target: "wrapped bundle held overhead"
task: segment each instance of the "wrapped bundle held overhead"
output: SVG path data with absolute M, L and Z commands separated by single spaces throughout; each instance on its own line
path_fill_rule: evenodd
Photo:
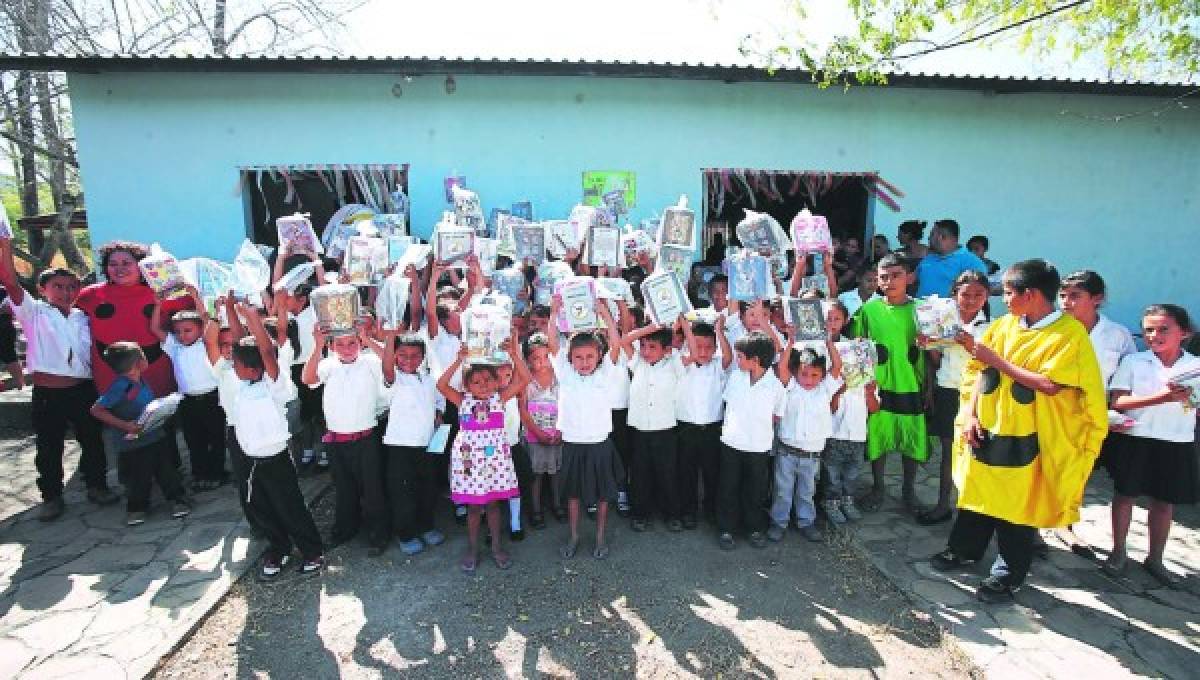
M 556 282 L 574 275 L 569 266 L 562 262 L 556 261 L 547 261 L 539 265 L 534 283 L 534 304 L 545 305 L 549 306 Z
M 513 235 L 517 260 L 529 265 L 539 265 L 546 259 L 546 227 L 540 223 L 531 224 L 521 224 L 513 226 Z
M 551 220 L 543 223 L 545 230 L 545 245 L 551 256 L 560 259 L 564 258 L 569 249 L 578 250 L 581 243 L 581 239 L 568 220 Z
M 312 261 L 301 263 L 287 272 L 274 284 L 273 289 L 276 291 L 286 291 L 289 295 L 293 293 L 297 287 L 311 279 L 315 272 L 315 266 Z
M 476 238 L 473 245 L 474 249 L 474 253 L 480 265 L 480 268 L 484 276 L 490 277 L 495 269 L 498 252 L 498 244 L 495 239 L 487 238 Z
M 375 311 L 377 319 L 384 330 L 394 330 L 400 328 L 404 322 L 404 318 L 411 292 L 411 280 L 402 276 L 392 276 L 384 279 L 377 293 L 375 303 Z
M 953 298 L 943 298 L 936 295 L 916 301 L 915 313 L 918 333 L 925 336 L 928 340 L 928 346 L 948 346 L 954 344 L 954 339 L 962 329 L 961 321 L 956 302 Z
M 176 298 L 187 294 L 186 288 L 187 282 L 184 277 L 182 269 L 175 257 L 161 248 L 158 243 L 153 243 L 148 255 L 138 262 L 138 266 L 147 285 L 157 294 L 166 298 Z
M 618 228 L 605 225 L 598 225 L 592 227 L 587 240 L 585 263 L 592 266 L 617 268 L 623 266 L 621 239 L 621 234 Z
M 271 268 L 260 251 L 249 239 L 245 239 L 242 244 L 233 262 L 231 286 L 235 291 L 245 297 L 258 295 L 267 288 L 270 282 L 271 274 Z
M 724 262 L 725 272 L 728 279 L 728 296 L 730 300 L 747 301 L 761 300 L 770 298 L 770 278 L 767 259 L 753 252 L 743 250 L 728 258 Z
M 798 253 L 809 253 L 818 252 L 832 254 L 833 250 L 831 234 L 826 217 L 812 214 L 806 207 L 794 217 L 790 225 L 795 248 Z
M 314 289 L 310 295 L 310 301 L 317 316 L 318 322 L 330 335 L 344 335 L 356 333 L 360 314 L 360 300 L 357 287 L 347 284 L 325 284 Z
M 514 300 L 509 295 L 496 291 L 490 291 L 475 298 L 473 304 L 484 305 L 489 305 L 499 307 L 511 316 L 514 311 Z
M 499 306 L 475 304 L 463 311 L 461 317 L 463 341 L 467 349 L 467 363 L 499 365 L 509 362 L 508 353 L 502 348 L 504 341 L 511 335 L 511 315 Z
M 875 369 L 877 362 L 876 350 L 874 344 L 867 340 L 862 338 L 853 340 L 836 342 L 835 346 L 840 356 L 842 363 L 842 378 L 847 388 L 856 388 L 875 381 Z
M 435 252 L 438 262 L 445 264 L 451 264 L 463 262 L 474 252 L 474 241 L 476 237 L 476 232 L 468 227 L 443 222 L 438 225 L 434 235 Z
M 559 300 L 559 313 L 556 321 L 560 331 L 569 333 L 599 328 L 600 322 L 596 309 L 597 294 L 594 278 L 586 276 L 571 276 L 558 281 L 554 288 L 554 296 Z
M 638 229 L 634 229 L 627 224 L 621 235 L 621 244 L 626 262 L 633 263 L 637 261 L 639 256 L 645 254 L 652 258 L 656 256 L 658 251 L 656 243 L 648 232 Z
M 514 228 L 519 225 L 529 225 L 528 221 L 510 214 L 501 213 L 497 216 L 496 225 L 496 239 L 498 244 L 497 251 L 498 255 L 507 257 L 514 260 L 518 258 Z
M 372 218 L 372 222 L 375 226 L 379 233 L 380 237 L 387 239 L 396 236 L 403 236 L 408 234 L 407 221 L 407 215 L 402 213 L 379 213 Z
M 507 296 L 512 300 L 514 310 L 516 314 L 524 314 L 528 296 L 524 294 L 526 282 L 524 273 L 516 267 L 510 267 L 497 270 L 492 274 L 492 285 L 494 290 Z
M 488 237 L 488 231 L 478 194 L 462 187 L 456 186 L 452 188 L 452 199 L 454 210 L 454 220 L 456 224 L 471 229 L 477 237 Z
M 673 271 L 659 271 L 650 275 L 642 282 L 641 287 L 646 310 L 657 324 L 664 327 L 671 327 L 678 317 L 692 311 L 692 306 L 681 282 Z
M 783 310 L 786 323 L 792 325 L 795 329 L 795 333 L 797 341 L 824 341 L 826 337 L 825 313 L 822 305 L 822 301 L 818 299 L 805 299 L 786 296 L 783 300 Z
M 231 265 L 226 264 L 206 258 L 191 258 L 179 261 L 179 266 L 185 279 L 191 282 L 197 289 L 206 308 L 211 316 L 217 316 L 216 300 L 220 297 L 226 295 L 231 288 L 233 275 Z
M 351 284 L 359 286 L 377 285 L 382 279 L 387 269 L 387 245 L 383 240 L 375 237 L 355 236 L 348 243 L 343 264 L 343 273 L 348 277 Z
M 323 253 L 324 249 L 317 237 L 308 214 L 296 213 L 292 215 L 281 217 L 276 220 L 278 240 L 281 247 L 285 245 L 289 253 Z
M 340 259 L 343 255 L 347 244 L 351 237 L 358 234 L 358 228 L 360 223 L 371 220 L 375 214 L 370 207 L 360 204 L 347 204 L 336 211 L 326 224 L 325 228 L 321 235 L 321 242 L 324 246 L 328 257 L 336 259 Z
M 778 221 L 768 214 L 746 209 L 746 217 L 736 225 L 736 233 L 744 248 L 760 253 L 768 253 L 772 255 L 781 255 L 792 248 L 792 244 Z
M 801 281 L 801 290 L 815 290 L 820 292 L 827 298 L 831 297 L 831 290 L 829 284 L 828 277 L 822 273 L 816 275 L 803 277 Z
M 526 200 L 511 203 L 510 211 L 513 216 L 529 222 L 533 222 L 533 207 L 531 201 Z
M 658 241 L 660 248 L 667 245 L 689 250 L 695 250 L 695 213 L 687 207 L 687 195 L 681 195 L 677 205 L 667 208 L 664 212 L 661 222 Z
M 694 251 L 691 249 L 665 244 L 660 247 L 656 264 L 656 271 L 672 271 L 678 276 L 679 280 L 685 282 L 690 279 L 692 265 L 694 261 Z

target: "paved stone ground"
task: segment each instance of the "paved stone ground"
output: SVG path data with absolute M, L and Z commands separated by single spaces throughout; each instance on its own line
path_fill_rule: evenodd
M 1195 506 L 1178 507 L 1165 562 L 1184 581 L 1173 589 L 1164 588 L 1133 563 L 1144 558 L 1146 542 L 1145 509 L 1136 508 L 1129 541 L 1130 565 L 1125 578 L 1114 579 L 1101 572 L 1097 563 L 1077 556 L 1052 535 L 1048 559 L 1036 559 L 1027 585 L 1017 595 L 1015 605 L 984 605 L 973 598 L 974 589 L 991 564 L 994 548 L 975 569 L 945 575 L 931 569 L 928 558 L 943 548 L 950 524 L 922 528 L 902 513 L 898 497 L 900 482 L 899 461 L 890 461 L 896 470 L 889 477 L 889 491 L 895 492 L 881 512 L 866 516 L 854 533 L 856 541 L 878 567 L 943 625 L 989 678 L 1070 677 L 1113 678 L 1131 676 L 1195 678 L 1200 655 L 1200 513 Z M 1111 545 L 1108 507 L 1112 485 L 1104 471 L 1097 471 L 1089 484 L 1077 533 L 1094 548 L 1102 561 Z M 936 458 L 919 473 L 919 495 L 928 503 L 936 498 Z
M 196 497 L 193 513 L 184 520 L 172 519 L 160 499 L 144 525 L 128 529 L 124 524 L 124 503 L 102 508 L 87 503 L 80 479 L 68 482 L 66 515 L 52 523 L 39 523 L 30 509 L 40 503 L 33 463 L 33 439 L 28 427 L 28 391 L 0 394 L 0 677 L 43 678 L 75 676 L 93 678 L 142 678 L 196 626 L 257 556 L 231 486 Z M 69 441 L 65 472 L 70 480 L 77 466 L 78 446 Z M 325 485 L 324 478 L 303 480 L 306 495 L 311 498 Z

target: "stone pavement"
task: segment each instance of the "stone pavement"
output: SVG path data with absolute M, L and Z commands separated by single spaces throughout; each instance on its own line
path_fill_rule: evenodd
M 1185 580 L 1173 589 L 1164 588 L 1133 563 L 1144 558 L 1146 542 L 1145 509 L 1136 508 L 1129 540 L 1130 562 L 1125 578 L 1111 579 L 1093 562 L 1075 555 L 1062 542 L 1051 536 L 1049 558 L 1035 560 L 1029 581 L 1010 605 L 985 605 L 974 599 L 974 589 L 991 564 L 994 549 L 973 569 L 943 575 L 931 569 L 929 558 L 944 547 L 950 524 L 922 528 L 902 512 L 898 497 L 900 485 L 899 461 L 889 461 L 896 471 L 889 475 L 889 492 L 894 492 L 881 512 L 866 515 L 853 531 L 856 542 L 876 565 L 946 628 L 990 679 L 1083 677 L 1110 678 L 1133 676 L 1195 678 L 1200 657 L 1200 515 L 1196 506 L 1178 507 L 1165 559 L 1167 566 Z M 1111 545 L 1108 508 L 1112 485 L 1104 471 L 1097 471 L 1089 483 L 1077 533 L 1104 559 Z M 918 495 L 928 503 L 936 498 L 937 455 L 919 474 Z
M 68 482 L 66 514 L 54 523 L 40 523 L 30 509 L 40 503 L 33 463 L 33 439 L 28 429 L 28 388 L 22 393 L 0 394 L 0 559 L 0 678 L 40 678 L 85 676 L 91 679 L 144 677 L 193 630 L 260 553 L 252 543 L 233 489 L 229 486 L 197 496 L 192 514 L 183 520 L 172 519 L 160 498 L 145 524 L 134 528 L 124 526 L 124 503 L 102 508 L 87 503 L 80 479 Z M 302 488 L 310 501 L 326 486 L 325 477 L 302 479 Z M 77 467 L 78 446 L 71 440 L 67 449 L 66 473 L 69 480 Z

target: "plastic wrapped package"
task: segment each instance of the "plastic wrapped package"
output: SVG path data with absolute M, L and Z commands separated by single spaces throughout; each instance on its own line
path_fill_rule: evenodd
M 463 340 L 467 350 L 466 362 L 476 364 L 500 365 L 508 362 L 509 358 L 502 346 L 505 340 L 511 336 L 511 315 L 499 306 L 474 304 L 462 312 L 461 319 Z
M 526 220 L 509 214 L 500 213 L 497 218 L 496 226 L 497 254 L 514 260 L 518 259 L 516 242 L 514 231 L 516 226 L 529 224 Z
M 280 217 L 276 221 L 278 240 L 280 246 L 287 246 L 288 253 L 323 253 L 324 249 L 313 228 L 308 214 L 296 213 L 292 215 Z
M 664 244 L 660 247 L 655 269 L 659 271 L 665 270 L 674 272 L 681 282 L 687 282 L 691 276 L 691 268 L 694 261 L 694 251 L 688 248 L 679 247 Z
M 795 249 L 799 253 L 806 253 L 819 252 L 832 254 L 833 250 L 831 234 L 826 217 L 812 214 L 806 207 L 798 213 L 793 219 L 790 226 Z
M 176 412 L 183 398 L 182 394 L 176 392 L 151 400 L 146 406 L 135 423 L 142 429 L 138 434 L 128 433 L 124 437 L 130 440 L 137 439 L 142 432 L 149 432 L 163 427 Z
M 564 258 L 569 249 L 579 249 L 581 241 L 570 222 L 565 220 L 551 220 L 543 223 L 545 230 L 545 245 L 551 256 L 560 259 Z
M 628 213 L 629 209 L 626 198 L 626 190 L 623 188 L 618 188 L 605 193 L 602 195 L 601 199 L 604 206 L 611 215 L 617 219 L 621 218 Z
M 474 241 L 477 233 L 469 227 L 440 223 L 434 234 L 434 249 L 439 262 L 446 264 L 465 262 L 468 256 L 474 253 Z
M 321 242 L 324 246 L 328 257 L 335 259 L 341 259 L 344 253 L 346 245 L 351 237 L 358 234 L 358 223 L 372 219 L 375 213 L 369 206 L 358 204 L 347 204 L 338 209 L 326 224 L 325 228 L 321 235 Z
M 470 228 L 478 237 L 488 237 L 488 231 L 478 194 L 463 187 L 455 186 L 451 189 L 454 212 L 454 222 L 460 226 Z
M 158 243 L 153 243 L 148 255 L 137 263 L 145 281 L 155 293 L 165 298 L 177 298 L 187 294 L 186 287 L 187 283 L 179 264 L 175 257 L 161 248 Z
M 746 209 L 746 217 L 736 225 L 736 233 L 744 248 L 759 253 L 782 254 L 793 247 L 791 243 L 779 222 L 770 215 Z
M 636 262 L 640 254 L 646 254 L 653 258 L 657 256 L 658 250 L 656 243 L 649 233 L 626 225 L 625 229 L 621 235 L 621 246 L 624 252 L 624 256 L 627 263 Z
M 869 340 L 861 339 L 835 342 L 835 347 L 840 356 L 842 364 L 841 372 L 843 381 L 847 388 L 857 388 L 876 380 L 875 369 L 877 362 L 876 348 Z
M 387 265 L 387 247 L 382 239 L 362 236 L 355 236 L 349 241 L 345 255 L 342 272 L 348 277 L 350 283 L 357 286 L 378 285 L 386 271 Z
M 381 238 L 388 239 L 394 236 L 404 236 L 408 234 L 407 221 L 407 215 L 402 213 L 379 213 L 372 218 L 372 222 L 378 230 Z
M 318 323 L 331 335 L 346 335 L 356 333 L 360 315 L 360 300 L 357 287 L 347 284 L 325 284 L 314 289 L 310 295 L 310 300 L 316 314 Z
M 512 299 L 513 309 L 516 314 L 523 314 L 527 305 L 528 295 L 524 294 L 526 290 L 526 282 L 524 273 L 516 267 L 510 267 L 497 270 L 492 274 L 492 285 L 494 290 Z
M 714 307 L 702 307 L 691 311 L 685 314 L 685 319 L 690 322 L 701 322 L 716 326 L 720 314 Z
M 542 264 L 546 257 L 546 230 L 544 225 L 539 223 L 513 225 L 513 231 L 516 259 L 523 263 L 536 266 Z
M 623 267 L 623 262 L 620 231 L 616 227 L 608 226 L 593 226 L 587 239 L 586 258 L 585 262 L 589 265 L 594 266 L 616 268 Z
M 769 298 L 770 282 L 767 259 L 753 252 L 742 251 L 726 259 L 724 264 L 729 286 L 728 296 L 731 300 L 746 301 L 763 300 Z
M 1169 382 L 1191 388 L 1191 392 L 1188 399 L 1187 406 L 1193 408 L 1200 407 L 1200 369 L 1194 369 L 1177 372 L 1169 377 Z
M 668 207 L 664 212 L 659 231 L 658 243 L 660 250 L 667 245 L 689 250 L 695 250 L 695 213 L 687 207 L 687 196 L 680 196 L 678 203 L 674 206 Z
M 806 299 L 786 296 L 783 300 L 783 310 L 785 322 L 794 327 L 796 339 L 800 341 L 819 341 L 823 342 L 826 336 L 826 321 L 822 301 L 818 299 Z
M 671 327 L 678 317 L 692 311 L 692 306 L 681 281 L 673 271 L 658 271 L 642 280 L 641 289 L 647 313 L 660 326 Z
M 624 279 L 613 277 L 601 277 L 595 279 L 596 289 L 596 293 L 599 298 L 611 300 L 623 300 L 628 304 L 634 304 L 636 301 L 630 283 Z
M 948 346 L 954 344 L 954 338 L 962 329 L 962 325 L 956 302 L 953 298 L 943 298 L 935 295 L 917 301 L 915 312 L 918 333 L 927 337 L 929 346 Z
M 489 238 L 476 238 L 474 241 L 474 253 L 480 264 L 480 268 L 484 276 L 489 277 L 492 275 L 495 269 L 498 252 L 498 243 L 495 239 Z
M 574 275 L 570 267 L 561 261 L 547 261 L 538 266 L 534 284 L 534 298 L 535 304 L 544 305 L 549 305 L 553 294 L 555 284 L 559 281 Z
M 831 292 L 827 275 L 821 274 L 804 277 L 802 277 L 800 290 L 815 290 L 819 291 L 827 298 L 831 297 Z
M 593 206 L 582 204 L 577 204 L 572 208 L 567 221 L 577 248 L 580 247 L 592 228 L 603 223 L 601 210 Z
M 266 260 L 261 253 L 250 240 L 246 239 L 242 244 L 233 262 L 231 286 L 234 290 L 244 296 L 258 295 L 270 285 L 271 269 Z
M 375 301 L 375 315 L 383 330 L 394 330 L 400 328 L 404 321 L 404 315 L 407 309 L 411 291 L 411 280 L 402 276 L 392 276 L 384 279 L 378 290 Z
M 600 323 L 596 310 L 597 293 L 594 278 L 587 276 L 572 276 L 556 281 L 553 296 L 559 300 L 559 313 L 556 322 L 560 331 L 570 333 L 598 328 Z
M 446 202 L 452 204 L 454 199 L 453 190 L 456 186 L 463 189 L 467 188 L 467 181 L 465 175 L 451 175 L 444 178 L 443 182 Z
M 294 267 L 283 275 L 273 286 L 273 290 L 278 291 L 286 291 L 289 295 L 293 293 L 297 287 L 311 279 L 315 272 L 315 265 L 312 261 L 302 263 Z
M 429 263 L 432 258 L 432 248 L 429 244 L 414 243 L 407 247 L 399 259 L 394 262 L 394 272 L 401 276 L 410 264 L 417 270 L 421 270 Z
M 184 278 L 196 287 L 210 316 L 216 317 L 217 312 L 216 300 L 227 294 L 231 288 L 232 274 L 231 266 L 206 258 L 190 258 L 178 262 Z
M 513 298 L 508 295 L 498 291 L 490 291 L 475 298 L 473 304 L 484 305 L 489 305 L 499 307 L 511 316 L 514 312 L 515 306 Z

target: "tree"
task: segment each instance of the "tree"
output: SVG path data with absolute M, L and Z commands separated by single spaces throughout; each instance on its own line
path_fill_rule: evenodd
M 1130 76 L 1185 77 L 1200 68 L 1200 0 L 847 0 L 854 23 L 854 33 L 833 36 L 821 44 L 804 38 L 748 36 L 741 46 L 743 54 L 758 56 L 768 68 L 797 67 L 809 70 L 820 83 L 884 83 L 888 72 L 904 68 L 905 63 L 928 54 L 960 48 L 967 45 L 1015 38 L 1019 47 L 1041 53 L 1067 50 L 1076 58 L 1086 54 L 1101 54 L 1110 72 Z M 809 0 L 793 0 L 791 7 L 801 22 L 808 16 Z

